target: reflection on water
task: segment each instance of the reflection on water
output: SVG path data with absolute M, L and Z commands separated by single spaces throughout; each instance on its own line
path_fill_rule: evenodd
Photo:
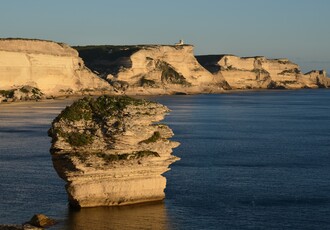
M 154 203 L 150 203 L 138 205 L 134 205 L 118 207 L 107 207 L 85 208 L 78 210 L 70 210 L 68 214 L 67 222 L 65 224 L 66 228 L 74 230 L 105 229 L 156 229 L 154 230 L 170 229 L 169 224 L 167 217 L 165 206 L 163 202 L 158 202 Z

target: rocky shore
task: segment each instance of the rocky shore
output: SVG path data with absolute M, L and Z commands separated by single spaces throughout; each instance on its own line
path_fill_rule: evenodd
M 158 103 L 122 96 L 102 96 L 96 99 L 92 98 L 84 98 L 77 101 L 65 109 L 53 122 L 49 134 L 52 138 L 51 154 L 54 166 L 59 176 L 67 182 L 66 188 L 71 206 L 78 207 L 109 206 L 130 204 L 165 199 L 164 191 L 166 184 L 166 179 L 162 174 L 169 170 L 169 165 L 179 159 L 171 154 L 173 149 L 180 144 L 168 139 L 173 136 L 172 130 L 167 126 L 159 123 L 169 111 L 166 107 Z
M 48 227 L 52 226 L 56 224 L 56 222 L 55 220 L 50 218 L 43 214 L 35 214 L 29 221 L 23 224 L 0 224 L 0 230 L 42 230 Z

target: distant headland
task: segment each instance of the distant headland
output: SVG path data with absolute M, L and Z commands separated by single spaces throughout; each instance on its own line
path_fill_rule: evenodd
M 314 70 L 307 73 L 302 73 L 299 66 L 286 59 L 268 59 L 262 56 L 252 57 L 239 57 L 232 55 L 212 55 L 194 56 L 193 45 L 186 44 L 182 41 L 173 45 L 126 45 L 116 46 L 112 45 L 82 46 L 71 47 L 65 44 L 46 40 L 10 38 L 0 40 L 0 101 L 8 101 L 37 99 L 67 95 L 102 94 L 123 95 L 121 94 L 134 95 L 187 94 L 210 93 L 221 93 L 230 90 L 286 89 L 321 88 L 330 88 L 330 80 L 327 76 L 325 70 Z

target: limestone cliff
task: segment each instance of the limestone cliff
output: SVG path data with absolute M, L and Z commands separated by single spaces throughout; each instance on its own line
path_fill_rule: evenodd
M 50 41 L 26 39 L 0 39 L 0 90 L 10 90 L 19 88 L 23 86 L 29 86 L 37 88 L 42 91 L 45 95 L 56 95 L 68 93 L 74 93 L 86 91 L 103 90 L 110 88 L 108 83 L 100 79 L 87 68 L 85 66 L 82 60 L 78 55 L 78 52 L 67 45 Z
M 67 45 L 50 41 L 26 39 L 0 39 L 0 101 L 14 101 L 18 98 L 36 98 L 33 94 L 22 95 L 20 90 L 24 87 L 31 87 L 41 92 L 44 97 L 55 96 L 69 94 L 99 93 L 136 95 L 143 94 L 149 95 L 185 93 L 189 94 L 198 93 L 218 93 L 231 89 L 287 89 L 310 88 L 330 88 L 330 80 L 326 75 L 325 71 L 312 71 L 303 75 L 298 65 L 293 63 L 286 59 L 269 59 L 260 56 L 254 57 L 239 57 L 232 55 L 219 55 L 193 56 L 193 45 L 145 45 L 113 46 L 109 45 L 99 46 L 83 46 L 71 48 Z M 18 92 L 15 97 L 10 98 L 14 91 Z
M 52 138 L 51 154 L 54 166 L 60 177 L 67 181 L 66 187 L 71 205 L 81 207 L 103 206 L 122 205 L 163 199 L 166 180 L 161 174 L 169 170 L 168 166 L 179 159 L 171 154 L 173 148 L 178 147 L 178 143 L 167 139 L 174 135 L 168 126 L 156 123 L 164 118 L 165 114 L 169 111 L 167 107 L 157 103 L 130 98 L 126 96 L 102 96 L 96 99 L 85 98 L 75 102 L 64 110 L 53 122 L 49 134 Z
M 75 47 L 89 68 L 93 70 L 103 78 L 108 80 L 118 92 L 124 92 L 127 94 L 164 94 L 185 93 L 198 93 L 221 92 L 229 87 L 227 83 L 221 75 L 213 74 L 208 71 L 200 65 L 194 56 L 193 51 L 193 46 L 189 45 L 138 45 L 134 46 L 95 46 Z
M 197 60 L 207 69 L 214 74 L 222 75 L 224 78 L 233 89 L 274 89 L 288 89 L 309 88 L 330 87 L 330 80 L 326 75 L 325 71 L 313 71 L 306 74 L 303 74 L 297 64 L 291 62 L 287 59 L 267 59 L 261 56 L 253 57 L 239 57 L 232 55 L 207 55 L 203 56 L 196 56 Z

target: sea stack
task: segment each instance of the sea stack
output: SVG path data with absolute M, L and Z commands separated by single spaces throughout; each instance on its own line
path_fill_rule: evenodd
M 160 200 L 164 199 L 165 195 L 166 179 L 162 174 L 169 170 L 169 165 L 180 159 L 172 155 L 172 149 L 180 144 L 168 139 L 174 135 L 172 131 L 167 125 L 156 123 L 162 120 L 169 111 L 167 107 L 158 103 L 122 96 L 102 96 L 98 98 L 82 98 L 63 110 L 59 116 L 55 118 L 49 131 L 49 135 L 52 139 L 51 153 L 54 166 L 59 176 L 67 182 L 66 187 L 70 204 L 77 207 L 113 206 Z

